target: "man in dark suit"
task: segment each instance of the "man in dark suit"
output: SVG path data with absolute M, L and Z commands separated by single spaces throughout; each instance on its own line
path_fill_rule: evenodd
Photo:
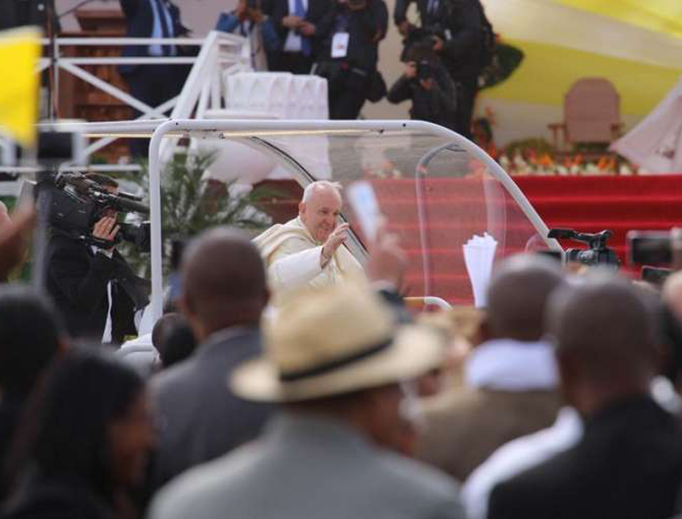
M 328 80 L 329 114 L 330 119 L 357 119 L 366 100 L 372 97 L 371 92 L 376 81 L 379 43 L 386 35 L 388 20 L 388 12 L 384 0 L 335 0 L 332 7 L 319 24 L 318 33 L 321 45 L 315 72 Z
M 108 343 L 122 343 L 126 335 L 136 335 L 135 312 L 144 308 L 148 301 L 147 296 L 140 289 L 139 280 L 112 243 L 118 232 L 115 211 L 108 209 L 94 227 L 91 236 L 100 240 L 112 242 L 110 247 L 91 245 L 68 232 L 60 229 L 53 229 L 46 253 L 47 275 L 47 290 L 63 318 L 70 335 L 76 338 L 89 338 Z M 114 194 L 118 188 L 117 183 L 107 177 L 97 176 L 98 183 L 106 185 Z
M 608 277 L 604 279 L 587 279 L 585 284 L 559 293 L 550 302 L 548 327 L 557 344 L 557 355 L 565 399 L 584 417 L 584 437 L 575 447 L 524 473 L 498 485 L 491 494 L 488 518 L 493 519 L 547 519 L 599 519 L 608 518 L 631 519 L 665 519 L 675 514 L 682 475 L 682 437 L 676 417 L 659 407 L 649 395 L 650 380 L 655 371 L 655 342 L 653 314 L 642 301 L 631 285 L 624 280 Z
M 483 47 L 485 30 L 492 30 L 480 0 L 397 0 L 394 11 L 394 20 L 400 31 L 406 37 L 405 44 L 422 34 L 431 35 L 434 43 L 433 48 L 441 59 L 457 87 L 457 100 L 455 114 L 455 131 L 466 137 L 471 139 L 471 121 L 476 95 L 478 91 L 478 77 L 485 64 L 485 55 Z M 415 31 L 416 27 L 409 22 L 406 16 L 410 1 L 416 1 L 423 31 Z
M 268 301 L 264 266 L 258 251 L 247 237 L 225 228 L 217 228 L 203 234 L 188 247 L 183 260 L 183 292 L 180 305 L 192 328 L 199 345 L 191 357 L 162 372 L 152 379 L 152 391 L 160 424 L 158 450 L 152 473 L 154 489 L 191 467 L 218 457 L 256 437 L 270 412 L 269 406 L 239 400 L 228 389 L 225 381 L 236 365 L 261 351 L 260 317 Z
M 187 35 L 190 30 L 181 24 L 179 8 L 168 0 L 119 0 L 126 19 L 126 36 L 140 38 L 175 38 Z M 131 95 L 150 106 L 155 107 L 179 94 L 183 86 L 189 71 L 187 67 L 167 64 L 163 65 L 125 64 L 119 66 L 119 72 L 127 81 Z M 122 57 L 176 57 L 181 50 L 177 45 L 163 45 L 153 44 L 148 46 L 142 45 L 126 45 L 122 51 Z M 131 150 L 134 155 L 146 155 L 146 141 L 137 139 L 131 144 Z M 142 114 L 134 108 L 135 116 L 138 117 Z
M 271 70 L 290 72 L 296 74 L 309 74 L 318 50 L 318 24 L 331 7 L 331 0 L 278 0 L 272 7 L 273 12 L 272 17 L 281 42 L 281 51 L 271 58 Z

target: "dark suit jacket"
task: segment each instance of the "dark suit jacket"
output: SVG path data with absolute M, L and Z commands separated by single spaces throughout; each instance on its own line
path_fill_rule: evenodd
M 282 19 L 291 14 L 289 10 L 288 0 L 277 0 L 272 7 L 272 19 L 281 41 L 281 47 L 284 48 L 289 29 L 282 25 Z M 308 8 L 304 19 L 317 27 L 325 14 L 330 10 L 333 0 L 308 0 Z M 317 35 L 311 39 L 313 55 L 316 55 L 319 45 Z
M 334 36 L 337 30 L 337 24 L 344 17 L 348 17 L 347 31 L 349 35 L 348 49 L 346 57 L 341 59 L 354 67 L 358 67 L 369 71 L 375 69 L 378 59 L 378 50 L 379 42 L 376 38 L 378 34 L 380 40 L 386 36 L 388 21 L 388 12 L 384 0 L 367 0 L 367 8 L 359 10 L 350 10 L 347 5 L 334 2 L 333 6 L 320 22 L 318 29 L 318 36 L 320 43 L 320 61 L 331 60 L 331 47 Z
M 107 318 L 108 303 L 107 286 L 110 280 L 114 281 L 112 285 L 112 338 L 114 342 L 122 343 L 125 335 L 136 334 L 134 319 L 135 310 L 143 307 L 146 302 L 146 296 L 141 292 L 130 295 L 137 278 L 117 251 L 111 259 L 102 253 L 93 254 L 86 244 L 62 234 L 57 233 L 52 236 L 48 245 L 47 258 L 47 290 L 65 321 L 69 332 L 74 337 L 86 337 L 99 340 L 103 334 Z
M 180 473 L 196 465 L 216 458 L 257 437 L 271 410 L 270 406 L 243 401 L 232 394 L 228 388 L 227 381 L 234 368 L 246 359 L 256 356 L 261 352 L 261 335 L 257 329 L 241 328 L 231 328 L 215 333 L 188 359 L 160 373 L 152 379 L 151 388 L 160 424 L 158 452 L 155 457 L 152 473 L 152 486 L 157 488 Z
M 151 4 L 151 0 L 120 0 L 121 7 L 126 19 L 126 37 L 148 38 L 152 36 L 154 21 L 153 10 Z M 176 37 L 183 36 L 189 33 L 189 29 L 182 25 L 180 18 L 180 12 L 177 6 L 167 0 L 163 0 L 169 10 L 173 25 L 173 35 Z M 148 46 L 142 45 L 132 45 L 123 47 L 122 56 L 127 57 L 143 57 L 148 56 Z M 128 74 L 134 71 L 140 65 L 121 65 L 118 70 L 123 74 Z
M 682 435 L 676 418 L 661 408 L 646 395 L 615 403 L 587 420 L 583 438 L 575 447 L 524 473 L 495 487 L 490 498 L 488 519 L 548 519 L 606 519 L 664 519 L 674 515 L 682 476 Z

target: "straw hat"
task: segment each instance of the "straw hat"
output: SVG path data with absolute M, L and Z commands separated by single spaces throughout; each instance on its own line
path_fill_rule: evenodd
M 332 396 L 392 383 L 418 376 L 441 364 L 444 356 L 442 338 L 429 328 L 414 325 L 397 327 L 390 311 L 378 295 L 366 284 L 344 283 L 319 291 L 306 293 L 283 304 L 266 333 L 266 354 L 262 358 L 246 362 L 235 371 L 229 383 L 234 393 L 250 400 L 270 402 L 294 402 Z

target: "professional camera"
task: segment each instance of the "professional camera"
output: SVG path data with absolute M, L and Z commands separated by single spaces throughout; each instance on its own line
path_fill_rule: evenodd
M 418 62 L 416 66 L 416 76 L 418 80 L 423 81 L 430 79 L 432 76 L 432 67 L 429 61 L 424 60 Z
M 626 240 L 627 239 L 629 255 L 629 262 L 635 264 L 660 265 L 669 265 L 672 261 L 671 233 L 668 231 L 628 231 Z
M 141 198 L 125 193 L 112 194 L 102 185 L 77 172 L 60 173 L 55 176 L 49 174 L 37 184 L 38 198 L 38 210 L 47 216 L 47 221 L 56 229 L 83 240 L 90 244 L 109 248 L 113 243 L 92 236 L 93 227 L 104 215 L 107 209 L 125 213 L 131 212 L 148 215 L 150 209 L 141 202 Z M 133 243 L 142 252 L 148 252 L 150 248 L 150 230 L 149 221 L 141 224 L 119 223 L 120 229 L 114 240 L 114 245 L 123 240 Z
M 572 262 L 577 262 L 588 266 L 601 265 L 606 265 L 615 268 L 619 268 L 620 262 L 614 250 L 606 246 L 606 241 L 614 234 L 609 230 L 605 230 L 598 233 L 581 233 L 571 229 L 551 229 L 548 234 L 548 238 L 563 239 L 568 239 L 588 244 L 589 249 L 566 249 L 565 254 L 566 260 Z
M 438 31 L 427 30 L 420 28 L 415 28 L 403 39 L 403 49 L 401 53 L 400 60 L 403 62 L 413 61 L 417 62 L 428 59 L 433 56 L 437 56 L 433 50 L 434 42 L 434 36 L 440 35 Z

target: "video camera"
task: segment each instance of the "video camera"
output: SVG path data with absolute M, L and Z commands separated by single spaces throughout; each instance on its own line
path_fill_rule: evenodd
M 581 233 L 571 229 L 551 229 L 548 234 L 548 238 L 563 239 L 567 239 L 585 243 L 590 247 L 587 249 L 572 248 L 565 251 L 566 261 L 575 262 L 590 266 L 599 265 L 606 265 L 617 269 L 620 265 L 620 261 L 617 256 L 614 250 L 606 246 L 606 242 L 613 234 L 611 230 L 605 230 L 598 233 Z
M 59 230 L 93 245 L 104 247 L 111 247 L 112 243 L 92 236 L 93 227 L 104 215 L 107 209 L 125 213 L 131 212 L 148 215 L 150 209 L 141 202 L 141 198 L 127 193 L 112 194 L 106 187 L 80 173 L 70 171 L 69 173 L 47 174 L 38 182 L 37 187 L 39 204 L 38 211 L 46 215 L 50 225 Z M 150 252 L 150 226 L 148 221 L 141 224 L 119 223 L 120 229 L 114 240 L 114 245 L 124 240 L 133 243 L 140 252 Z
M 671 233 L 668 231 L 629 231 L 626 237 L 629 253 L 629 262 L 635 264 L 660 265 L 669 265 L 672 261 L 672 254 Z

